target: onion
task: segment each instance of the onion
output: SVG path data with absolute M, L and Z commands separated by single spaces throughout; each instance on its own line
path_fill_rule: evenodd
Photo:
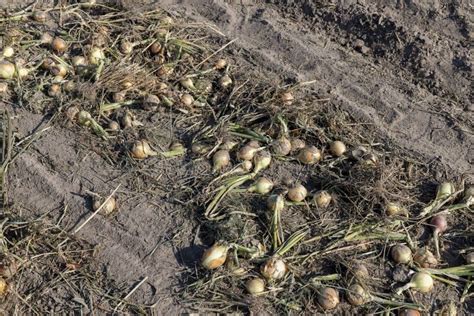
M 252 168 L 253 167 L 253 163 L 250 161 L 243 161 L 241 164 L 242 170 L 245 172 L 249 172 Z
M 224 168 L 228 166 L 230 163 L 230 155 L 228 150 L 221 149 L 214 153 L 213 158 L 213 172 L 219 171 Z
M 247 161 L 249 161 L 253 159 L 255 155 L 259 150 L 259 148 L 253 147 L 247 144 L 248 145 L 243 146 L 237 153 L 237 159 L 243 161 L 249 160 Z
M 194 100 L 193 96 L 189 94 L 186 93 L 182 95 L 180 99 L 181 102 L 184 106 L 189 107 L 193 104 Z
M 406 264 L 412 261 L 412 254 L 411 250 L 408 246 L 401 244 L 397 244 L 391 248 L 391 256 L 393 260 L 397 263 Z
M 238 143 L 232 139 L 226 139 L 219 147 L 219 149 L 222 149 L 230 151 L 231 150 L 235 147 Z
M 291 151 L 296 152 L 306 147 L 306 145 L 304 141 L 302 139 L 298 138 L 293 138 L 290 140 L 291 146 Z
M 155 43 L 154 41 L 154 43 L 150 45 L 149 49 L 151 53 L 155 55 L 159 53 L 160 53 L 162 47 L 160 43 L 156 41 Z
M 189 90 L 194 90 L 197 88 L 195 88 L 193 80 L 191 78 L 181 79 L 180 83 L 183 87 Z
M 120 130 L 120 126 L 118 122 L 114 121 L 110 121 L 108 125 L 109 130 L 114 131 L 118 131 Z
M 91 114 L 89 112 L 82 110 L 77 114 L 77 119 L 79 124 L 83 126 L 87 126 L 90 125 L 92 118 Z
M 72 59 L 72 64 L 75 68 L 76 67 L 86 66 L 86 59 L 82 56 L 74 56 Z
M 288 91 L 281 94 L 280 98 L 284 105 L 291 105 L 293 103 L 294 99 L 294 97 L 292 93 Z
M 272 181 L 269 179 L 265 177 L 261 177 L 247 190 L 250 192 L 255 192 L 262 195 L 267 194 L 272 190 L 274 185 Z
M 364 264 L 360 263 L 356 263 L 351 267 L 350 271 L 354 277 L 355 277 L 360 280 L 363 280 L 368 278 L 369 276 L 369 272 L 367 268 Z
M 417 272 L 412 276 L 411 281 L 404 286 L 397 289 L 396 291 L 397 295 L 399 295 L 404 291 L 411 288 L 422 293 L 426 293 L 430 292 L 433 288 L 434 287 L 434 283 L 433 279 L 430 274 L 423 272 Z
M 0 296 L 4 296 L 6 294 L 8 289 L 8 285 L 5 279 L 1 277 L 0 278 Z
M 219 243 L 215 243 L 214 245 L 205 251 L 202 257 L 201 262 L 202 266 L 207 269 L 212 270 L 210 269 L 215 269 L 221 266 L 225 263 L 227 257 L 227 253 L 229 248 L 225 245 Z
M 105 59 L 105 55 L 103 51 L 103 50 L 98 47 L 92 47 L 89 54 L 89 63 L 94 65 L 98 65 L 99 64 L 101 60 Z
M 78 116 L 79 111 L 80 111 L 78 107 L 76 106 L 70 106 L 66 111 L 66 117 L 71 121 L 75 121 Z
M 40 38 L 40 42 L 43 44 L 47 44 L 49 45 L 53 43 L 54 37 L 49 33 L 45 32 L 44 34 L 43 32 Z
M 115 92 L 112 94 L 112 98 L 113 102 L 120 103 L 125 101 L 126 93 L 126 91 L 118 91 L 120 92 Z M 143 107 L 145 108 L 146 106 L 144 105 Z
M 438 261 L 431 251 L 430 251 L 426 248 L 419 248 L 415 253 L 413 257 L 413 261 L 423 268 L 434 268 L 438 265 Z
M 76 85 L 74 81 L 67 81 L 64 86 L 64 90 L 67 92 L 71 92 L 75 91 L 76 87 Z
M 403 309 L 405 310 L 401 310 L 398 315 L 401 316 L 421 316 L 421 314 L 418 310 L 412 309 Z
M 50 97 L 56 97 L 60 95 L 61 93 L 61 87 L 60 85 L 55 83 L 56 84 L 53 84 L 49 87 L 48 92 L 47 92 Z
M 364 304 L 370 301 L 370 294 L 359 284 L 356 283 L 349 286 L 346 293 L 346 297 L 349 303 L 354 306 L 359 306 Z
M 313 198 L 313 202 L 320 208 L 324 208 L 328 207 L 331 202 L 332 198 L 330 194 L 327 191 L 323 190 L 321 191 L 316 192 Z
M 110 197 L 105 203 L 101 210 L 102 211 L 107 215 L 113 213 L 116 208 L 116 201 L 114 197 Z M 94 211 L 97 211 L 102 204 L 103 204 L 105 200 L 103 199 L 96 199 L 93 204 L 93 207 Z
M 256 148 L 260 148 L 261 147 L 259 142 L 255 140 L 252 140 L 250 141 L 246 144 L 250 147 Z
M 226 88 L 232 84 L 232 79 L 227 75 L 225 75 L 219 79 L 219 86 L 223 88 Z
M 300 184 L 298 184 L 289 189 L 287 195 L 288 199 L 294 202 L 301 202 L 306 198 L 307 194 L 308 193 L 306 188 L 302 185 Z
M 51 43 L 51 48 L 52 46 L 53 51 L 59 54 L 63 54 L 66 50 L 67 49 L 67 45 L 65 41 L 59 37 L 55 37 Z
M 156 95 L 152 94 L 149 94 L 143 99 L 142 106 L 145 110 L 154 111 L 157 109 L 161 102 L 160 98 Z M 120 93 L 123 95 L 123 99 L 125 99 L 126 93 L 127 92 L 123 91 L 121 92 L 117 92 Z
M 134 143 L 131 150 L 131 156 L 136 159 L 144 159 L 150 156 L 156 156 L 158 153 L 151 149 L 151 148 L 147 141 L 143 140 L 139 140 Z
M 171 75 L 174 71 L 174 69 L 172 65 L 169 65 L 165 64 L 161 66 L 157 73 L 158 75 L 159 76 L 166 77 Z
M 34 11 L 32 17 L 34 21 L 42 23 L 46 21 L 48 17 L 47 13 L 43 11 Z
M 330 150 L 331 154 L 337 157 L 339 157 L 343 155 L 346 151 L 347 150 L 345 145 L 343 142 L 339 141 L 335 141 L 330 144 Z
M 215 64 L 214 68 L 218 70 L 224 69 L 227 65 L 227 61 L 224 59 L 219 59 Z
M 7 46 L 3 48 L 2 53 L 3 57 L 8 58 L 12 57 L 14 54 L 14 50 L 11 46 Z
M 274 212 L 280 212 L 284 209 L 285 205 L 285 201 L 282 195 L 278 194 L 271 194 L 267 199 L 267 205 L 268 209 Z
M 273 258 L 268 259 L 261 267 L 260 271 L 262 275 L 263 276 L 268 280 L 275 280 L 282 279 L 285 275 L 287 271 L 287 267 L 284 261 L 280 258 L 276 257 L 271 257 Z
M 0 78 L 3 79 L 10 79 L 14 77 L 15 73 L 15 65 L 5 60 L 0 60 Z
M 8 91 L 8 84 L 5 82 L 0 82 L 0 94 L 6 94 Z
M 430 223 L 432 226 L 435 245 L 436 254 L 437 258 L 440 258 L 439 241 L 439 234 L 440 234 L 444 233 L 447 229 L 447 221 L 445 216 L 441 214 L 435 216 L 431 219 Z
M 465 257 L 467 263 L 469 264 L 473 264 L 474 262 L 474 252 L 469 252 L 471 253 L 468 253 Z
M 192 153 L 199 155 L 203 155 L 209 152 L 210 148 L 209 146 L 204 144 L 198 143 L 193 143 L 191 149 Z
M 41 68 L 45 70 L 49 70 L 48 71 L 55 65 L 54 59 L 53 61 L 51 58 L 47 58 L 43 60 L 41 64 Z
M 246 289 L 248 292 L 249 293 L 253 295 L 258 295 L 264 292 L 265 290 L 265 281 L 260 278 L 255 278 L 248 280 L 246 283 Z
M 227 260 L 226 263 L 226 268 L 230 271 L 232 275 L 237 276 L 242 276 L 246 274 L 246 269 L 243 268 L 236 264 L 237 263 L 233 260 Z
M 279 139 L 272 143 L 271 148 L 273 153 L 278 156 L 285 156 L 289 154 L 292 148 L 291 143 L 286 137 L 283 136 L 279 138 Z
M 131 54 L 133 50 L 134 45 L 127 40 L 125 39 L 120 42 L 120 48 L 119 46 L 120 52 L 121 52 L 126 55 Z
M 195 86 L 196 90 L 202 93 L 210 93 L 212 90 L 212 84 L 209 80 L 205 79 L 200 79 L 196 81 Z
M 402 208 L 398 203 L 388 202 L 387 202 L 385 206 L 385 212 L 387 216 L 407 216 L 408 218 L 408 213 L 406 209 Z
M 29 74 L 31 70 L 23 67 L 17 67 L 17 77 L 19 78 L 23 78 L 29 75 Z M 57 78 L 56 76 L 55 80 Z M 62 77 L 61 78 L 62 80 Z
M 67 75 L 67 71 L 68 71 L 66 66 L 62 64 L 55 64 L 50 67 L 50 70 L 53 75 L 61 77 L 65 77 Z
M 339 303 L 340 302 L 339 295 L 338 291 L 333 288 L 327 287 L 324 288 L 318 291 L 317 301 L 320 306 L 325 310 L 327 310 L 334 309 Z
M 257 153 L 254 157 L 253 162 L 254 160 L 254 165 L 255 167 L 253 172 L 256 174 L 262 170 L 268 168 L 271 163 L 272 159 L 271 155 L 268 151 L 264 150 L 262 150 Z
M 314 146 L 308 146 L 310 147 L 306 147 L 299 151 L 297 158 L 302 164 L 306 164 L 309 165 L 314 164 L 320 161 L 322 157 L 321 151 Z
M 455 192 L 455 188 L 453 184 L 449 182 L 444 182 L 439 185 L 437 191 L 436 199 L 444 199 L 450 196 L 451 195 Z

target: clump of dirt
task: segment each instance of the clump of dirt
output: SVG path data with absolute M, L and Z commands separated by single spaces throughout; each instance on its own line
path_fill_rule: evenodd
M 5 81 L 9 90 L 1 99 L 16 123 L 15 155 L 9 159 L 8 193 L 10 197 L 5 216 L 6 266 L 21 261 L 19 272 L 5 277 L 12 286 L 4 304 L 8 312 L 18 303 L 24 312 L 65 310 L 115 312 L 125 310 L 132 313 L 196 311 L 203 312 L 321 312 L 317 299 L 324 287 L 336 288 L 341 302 L 332 312 L 387 312 L 409 307 L 432 312 L 440 311 L 449 299 L 459 311 L 471 312 L 469 281 L 473 269 L 458 254 L 471 252 L 472 238 L 469 233 L 472 214 L 462 194 L 467 180 L 459 175 L 469 167 L 468 157 L 471 122 L 454 112 L 465 110 L 468 65 L 463 64 L 465 49 L 458 49 L 455 63 L 462 76 L 458 85 L 449 84 L 454 75 L 443 65 L 432 65 L 429 54 L 438 49 L 443 59 L 445 51 L 440 43 L 431 51 L 429 38 L 402 25 L 410 18 L 377 12 L 378 8 L 371 5 L 281 2 L 243 7 L 222 2 L 184 2 L 178 6 L 165 1 L 164 7 L 193 16 L 198 22 L 171 15 L 160 9 L 128 11 L 119 6 L 71 4 L 46 8 L 32 7 L 4 16 L 2 42 L 15 48 L 18 58 L 5 57 L 18 69 L 29 69 L 29 75 Z M 428 273 L 445 277 L 430 294 L 395 293 L 420 268 L 420 264 L 396 264 L 389 255 L 391 247 L 400 242 L 415 250 L 425 246 L 435 251 L 429 217 L 442 209 L 448 213 L 449 230 L 441 237 L 442 264 Z M 318 148 L 323 160 L 309 166 L 298 159 L 300 149 L 292 148 L 291 154 L 275 154 L 275 142 L 283 138 L 298 139 Z M 253 160 L 253 172 L 244 169 L 236 154 L 249 141 L 258 142 L 258 158 L 273 152 L 271 164 L 258 171 L 258 160 Z M 202 251 L 217 243 L 228 248 L 226 264 L 210 271 L 201 266 Z M 378 299 L 353 308 L 346 299 L 348 288 L 356 282 Z M 436 195 L 439 181 L 453 181 L 456 191 L 437 201 L 433 210 L 422 212 Z M 280 279 L 270 279 L 262 268 L 269 259 L 282 260 L 287 270 Z M 56 52 L 38 40 L 47 32 L 68 42 L 67 52 Z M 259 195 L 245 190 L 261 175 L 275 184 L 270 193 Z M 245 287 L 250 278 L 265 278 L 265 294 L 252 297 Z M 287 193 L 296 183 L 306 186 L 309 195 L 301 202 L 290 202 Z M 93 205 L 96 197 L 117 199 L 117 208 L 108 215 Z M 212 163 L 217 151 L 228 151 L 231 163 L 218 171 Z M 334 140 L 342 141 L 348 150 L 336 156 L 329 147 Z M 387 204 L 394 203 L 409 215 L 389 217 Z M 138 159 L 137 149 L 145 143 L 152 145 L 149 158 Z M 463 31 L 462 10 L 450 7 L 449 13 Z M 216 21 L 227 35 L 240 34 L 240 41 L 231 41 L 205 19 Z M 430 97 L 435 105 L 411 109 L 411 103 Z M 314 198 L 324 190 L 332 199 L 323 207 Z M 269 195 L 284 202 L 284 208 L 268 207 Z M 442 150 L 444 134 L 448 142 L 459 138 L 450 152 Z M 452 163 L 451 170 L 432 160 L 434 151 L 441 152 L 441 163 Z M 371 275 L 362 277 L 355 272 L 358 264 L 365 264 Z M 402 129 L 420 136 L 416 142 L 406 142 Z M 453 112 L 437 106 L 448 100 L 453 103 Z M 444 127 L 452 123 L 453 129 L 437 134 L 437 125 Z M 56 76 L 61 65 L 69 69 L 66 76 Z M 46 21 L 35 17 L 34 12 L 46 12 Z M 268 41 L 276 48 L 257 50 Z M 72 63 L 79 56 L 87 58 L 84 64 Z M 427 119 L 430 123 L 425 132 L 418 129 Z M 21 282 L 21 276 L 31 276 L 31 282 Z M 442 172 L 459 169 L 447 178 Z

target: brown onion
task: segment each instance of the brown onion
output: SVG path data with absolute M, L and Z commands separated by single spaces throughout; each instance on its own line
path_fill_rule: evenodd
M 59 54 L 63 54 L 67 49 L 67 45 L 65 41 L 59 37 L 55 37 L 52 42 L 51 45 L 53 51 Z
M 313 198 L 313 202 L 320 208 L 324 208 L 328 207 L 331 202 L 332 198 L 330 194 L 327 191 L 323 190 L 321 191 L 316 192 Z
M 151 53 L 155 55 L 159 53 L 160 53 L 162 47 L 160 43 L 156 41 L 155 43 L 154 41 L 154 43 L 150 45 L 149 49 Z
M 56 97 L 60 95 L 61 93 L 61 86 L 58 84 L 52 84 L 49 88 L 47 94 L 51 97 Z
M 359 284 L 356 283 L 349 286 L 346 292 L 346 297 L 349 303 L 354 306 L 359 306 L 364 304 L 370 301 L 370 294 Z
M 327 287 L 324 288 L 319 290 L 318 289 L 318 294 L 317 299 L 318 303 L 324 310 L 328 310 L 336 308 L 340 301 L 338 291 L 333 288 Z
M 120 129 L 120 124 L 118 122 L 114 121 L 110 121 L 108 125 L 109 130 L 114 131 L 119 131 Z
M 221 266 L 225 263 L 227 256 L 227 254 L 229 247 L 225 245 L 219 243 L 215 243 L 214 245 L 205 251 L 202 257 L 201 262 L 202 266 L 207 269 L 212 270 L 210 269 L 215 269 Z
M 0 60 L 0 78 L 3 79 L 10 79 L 14 77 L 15 73 L 15 65 L 5 60 Z
M 293 103 L 294 99 L 294 97 L 292 93 L 288 91 L 281 94 L 280 98 L 284 105 L 291 105 Z
M 280 258 L 276 257 L 271 257 L 273 258 L 268 259 L 261 267 L 260 271 L 262 275 L 263 276 L 268 280 L 273 280 L 282 279 L 285 275 L 287 271 L 287 267 L 284 261 Z
M 255 278 L 248 280 L 246 283 L 246 289 L 248 292 L 249 293 L 253 295 L 258 295 L 264 292 L 265 290 L 265 281 L 259 278 Z
M 14 50 L 11 46 L 7 46 L 3 48 L 2 53 L 3 57 L 8 58 L 12 57 L 14 54 Z
M 280 156 L 285 156 L 289 154 L 292 148 L 291 143 L 286 137 L 283 136 L 279 138 L 279 139 L 272 143 L 271 148 L 272 151 L 275 155 Z
M 158 153 L 152 150 L 150 146 L 147 141 L 143 140 L 139 140 L 134 143 L 131 149 L 131 156 L 136 159 L 144 159 L 149 157 L 158 155 Z
M 180 100 L 183 105 L 189 107 L 194 103 L 194 99 L 192 95 L 186 93 L 181 96 Z
M 265 177 L 261 177 L 247 190 L 250 192 L 255 192 L 262 195 L 267 194 L 273 189 L 273 182 L 269 179 Z
M 285 205 L 285 201 L 282 195 L 278 194 L 271 194 L 267 199 L 267 208 L 272 211 L 275 212 L 280 212 L 284 209 Z
M 232 79 L 227 75 L 225 75 L 219 79 L 219 86 L 223 88 L 226 88 L 232 84 Z
M 34 21 L 42 23 L 46 21 L 48 17 L 48 14 L 46 12 L 42 11 L 34 11 L 32 17 Z
M 101 210 L 102 211 L 107 215 L 112 213 L 115 211 L 116 207 L 116 201 L 114 197 L 111 197 L 107 199 L 109 200 L 99 199 L 97 199 L 94 201 L 93 208 L 96 212 L 103 203 L 104 205 Z M 104 203 L 105 201 L 105 205 Z
M 404 309 L 400 311 L 398 315 L 401 316 L 421 316 L 421 314 L 418 310 L 412 309 Z
M 308 193 L 306 188 L 302 185 L 300 184 L 298 184 L 289 189 L 287 195 L 288 199 L 294 202 L 301 202 L 306 198 L 307 194 Z
M 227 65 L 227 61 L 224 59 L 219 59 L 216 63 L 214 67 L 215 69 L 219 70 L 224 69 Z
M 297 158 L 302 164 L 307 164 L 309 165 L 314 164 L 320 161 L 322 157 L 321 151 L 314 146 L 308 146 L 310 147 L 306 147 L 299 151 Z
M 412 261 L 412 252 L 410 248 L 405 245 L 401 244 L 397 244 L 391 248 L 391 256 L 393 260 L 397 263 L 404 264 L 406 264 Z
M 330 150 L 331 154 L 337 157 L 343 156 L 346 151 L 347 150 L 345 144 L 341 141 L 333 141 L 330 146 Z
M 302 139 L 298 138 L 293 138 L 290 140 L 291 144 L 291 150 L 292 152 L 296 152 L 306 147 L 306 144 Z
M 425 247 L 426 248 L 421 248 L 416 251 L 413 257 L 413 261 L 423 268 L 434 268 L 438 265 L 438 261 L 432 252 L 430 251 Z
M 220 170 L 226 167 L 230 164 L 230 155 L 228 150 L 218 150 L 213 156 L 213 172 L 219 171 Z
M 7 292 L 8 288 L 8 285 L 6 281 L 3 277 L 0 277 L 0 296 L 5 296 Z

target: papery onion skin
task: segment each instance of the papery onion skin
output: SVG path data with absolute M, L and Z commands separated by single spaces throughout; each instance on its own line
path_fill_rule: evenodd
M 275 280 L 282 279 L 285 275 L 288 269 L 284 261 L 280 258 L 276 257 L 273 257 L 269 259 L 261 266 L 260 273 L 268 280 Z
M 247 292 L 255 296 L 260 294 L 264 292 L 265 290 L 265 281 L 262 279 L 258 278 L 254 278 L 249 280 L 246 282 L 246 288 Z
M 342 141 L 333 141 L 330 146 L 330 150 L 331 154 L 337 157 L 342 157 L 347 150 L 347 149 L 345 145 Z
M 390 253 L 392 258 L 396 263 L 405 264 L 406 264 L 412 261 L 412 253 L 410 248 L 405 245 L 401 244 L 400 244 L 393 246 Z
M 330 310 L 336 308 L 340 301 L 338 291 L 333 288 L 327 287 L 324 288 L 318 291 L 318 295 L 317 300 L 319 305 L 325 310 Z
M 355 306 L 359 306 L 364 304 L 368 302 L 369 298 L 369 296 L 364 288 L 359 284 L 355 283 L 348 287 L 346 294 L 347 301 L 352 305 Z
M 218 243 L 215 244 L 205 251 L 202 257 L 201 263 L 203 267 L 210 270 L 215 269 L 223 265 L 225 262 L 227 258 L 227 254 L 229 247 L 225 245 Z
M 287 195 L 288 199 L 294 202 L 303 202 L 306 197 L 308 193 L 307 189 L 302 185 L 300 184 L 298 184 L 289 189 Z

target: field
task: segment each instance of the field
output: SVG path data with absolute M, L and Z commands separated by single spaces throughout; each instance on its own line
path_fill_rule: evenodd
M 472 58 L 469 46 L 474 34 L 471 6 L 466 2 L 393 1 L 172 1 L 122 0 L 86 5 L 74 1 L 1 3 L 0 43 L 3 53 L 0 63 L 0 127 L 2 185 L 0 308 L 4 314 L 41 314 L 67 311 L 88 314 L 176 314 L 180 313 L 357 314 L 415 315 L 417 309 L 421 314 L 464 315 L 474 313 L 472 294 L 473 257 L 474 111 L 472 100 Z M 435 282 L 428 290 L 403 288 L 414 276 L 422 274 Z M 222 252 L 214 270 L 203 260 L 213 248 Z M 263 294 L 249 294 L 248 281 L 258 279 L 264 282 Z M 409 259 L 397 259 L 393 249 L 407 245 Z M 447 220 L 447 228 L 435 229 L 440 221 Z M 354 298 L 355 285 L 364 293 Z

